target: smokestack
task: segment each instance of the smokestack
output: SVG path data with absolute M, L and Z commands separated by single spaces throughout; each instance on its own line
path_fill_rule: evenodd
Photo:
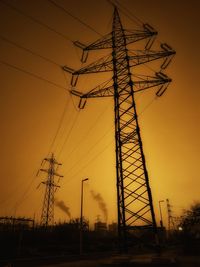
M 100 193 L 95 193 L 92 189 L 90 192 L 92 196 L 98 203 L 99 207 L 103 213 L 105 220 L 106 221 L 107 221 L 108 213 L 108 211 L 105 203 Z
M 64 202 L 64 201 L 61 200 L 61 201 L 55 199 L 55 202 L 56 206 L 57 206 L 69 216 L 70 219 L 71 217 L 71 213 L 70 215 L 69 207 L 66 206 Z

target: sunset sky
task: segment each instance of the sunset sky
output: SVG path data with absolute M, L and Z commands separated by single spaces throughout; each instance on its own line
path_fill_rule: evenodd
M 58 161 L 62 163 L 57 172 L 65 176 L 59 180 L 60 187 L 55 196 L 57 200 L 63 201 L 69 209 L 72 218 L 80 217 L 80 195 L 81 179 L 90 178 L 84 185 L 84 216 L 94 223 L 98 215 L 103 222 L 106 218 L 94 198 L 94 193 L 99 193 L 105 202 L 109 223 L 116 220 L 116 191 L 114 123 L 113 99 L 89 99 L 84 110 L 77 110 L 78 98 L 69 94 L 71 76 L 60 68 L 65 65 L 75 69 L 81 68 L 81 50 L 72 44 L 76 40 L 89 44 L 112 30 L 113 6 L 107 0 L 27 0 L 1 0 L 0 5 L 0 73 L 1 154 L 0 167 L 0 216 L 20 216 L 40 218 L 45 186 L 40 183 L 46 179 L 46 174 L 41 172 L 36 176 L 43 159 L 53 153 Z M 151 90 L 136 97 L 139 120 L 157 220 L 159 222 L 158 201 L 169 199 L 172 206 L 173 215 L 178 216 L 195 201 L 200 201 L 200 182 L 199 171 L 200 137 L 200 92 L 199 88 L 200 62 L 199 1 L 171 0 L 167 1 L 161 0 L 119 0 L 120 7 L 119 11 L 124 28 L 135 29 L 141 26 L 141 22 L 148 23 L 159 32 L 155 44 L 168 43 L 177 53 L 165 73 L 173 80 L 166 92 L 161 98 L 155 98 L 155 90 Z M 94 75 L 86 75 L 79 78 L 77 90 L 85 92 L 102 79 Z M 55 207 L 55 221 L 69 220 L 68 214 Z M 100 57 L 102 53 L 92 51 L 88 63 Z M 166 203 L 162 203 L 162 209 L 166 225 Z M 52 3 L 57 3 L 62 9 Z M 48 168 L 48 164 L 41 167 Z

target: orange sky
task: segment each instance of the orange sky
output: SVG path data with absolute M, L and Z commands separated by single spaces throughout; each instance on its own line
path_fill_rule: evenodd
M 92 200 L 91 190 L 101 194 L 107 206 L 108 212 L 108 222 L 116 221 L 116 194 L 114 140 L 113 99 L 90 99 L 82 112 L 77 110 L 78 99 L 69 96 L 70 76 L 62 71 L 60 66 L 67 65 L 76 69 L 81 67 L 79 49 L 73 46 L 72 41 L 78 40 L 88 44 L 99 38 L 99 35 L 54 6 L 47 0 L 38 1 L 28 0 L 4 0 L 5 4 L 0 2 L 0 73 L 1 145 L 0 190 L 0 216 L 23 216 L 40 218 L 44 190 L 44 186 L 35 189 L 46 176 L 41 173 L 36 177 L 41 162 L 50 152 L 54 152 L 58 161 L 64 163 L 58 171 L 65 176 L 60 182 L 61 187 L 56 193 L 57 200 L 63 200 L 70 209 L 71 217 L 78 217 L 80 212 L 80 191 L 81 179 L 89 176 L 89 181 L 85 183 L 84 192 L 85 199 L 84 214 L 92 222 L 99 216 L 104 221 L 104 216 L 97 203 Z M 199 121 L 200 111 L 199 100 L 200 94 L 198 81 L 199 71 L 199 4 L 197 0 L 185 1 L 180 0 L 170 1 L 146 0 L 134 1 L 123 0 L 119 2 L 143 21 L 153 26 L 159 32 L 157 42 L 165 42 L 174 48 L 177 54 L 166 72 L 173 80 L 163 97 L 155 100 L 152 104 L 145 108 L 156 97 L 153 89 L 137 98 L 139 119 L 155 209 L 159 221 L 158 200 L 169 198 L 173 207 L 174 216 L 179 215 L 183 208 L 187 208 L 192 203 L 199 200 L 199 173 L 198 169 L 200 148 L 200 132 Z M 59 4 L 103 35 L 111 31 L 112 7 L 107 1 L 78 0 L 74 1 L 58 0 Z M 80 77 L 78 90 L 86 91 L 98 80 L 95 76 Z M 121 13 L 121 18 L 125 28 L 134 29 L 137 25 Z M 68 219 L 67 215 L 55 207 L 55 221 Z M 62 115 L 64 113 L 61 127 L 53 143 Z M 94 59 L 101 54 L 93 52 L 89 60 Z M 166 216 L 166 203 L 162 204 L 164 218 Z M 11 8 L 6 4 L 10 4 L 18 9 Z

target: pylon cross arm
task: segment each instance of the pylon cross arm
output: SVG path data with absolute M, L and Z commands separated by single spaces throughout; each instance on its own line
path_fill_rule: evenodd
M 146 24 L 143 25 L 144 30 L 138 30 L 132 31 L 134 30 L 128 31 L 130 30 L 124 30 L 124 34 L 126 38 L 127 42 L 127 44 L 129 44 L 145 39 L 150 39 L 156 35 L 157 35 L 157 31 L 154 30 L 150 25 Z M 94 42 L 87 46 L 84 45 L 78 41 L 74 42 L 75 45 L 84 50 L 83 51 L 83 52 L 91 50 L 95 50 L 112 48 L 113 47 L 112 32 L 108 34 L 107 34 Z
M 161 96 L 161 88 L 162 90 L 162 94 L 163 94 L 171 80 L 169 77 L 164 74 L 160 73 L 155 73 L 157 74 L 153 77 L 147 76 L 144 81 L 144 76 L 141 76 L 140 80 L 137 80 L 133 82 L 133 88 L 135 93 L 138 92 L 154 87 L 159 87 L 158 91 L 156 93 L 157 96 Z M 76 96 L 80 97 L 82 99 L 92 98 L 101 97 L 113 97 L 114 95 L 114 89 L 113 85 L 112 85 L 105 87 L 105 84 L 96 87 L 86 93 L 83 93 L 74 89 L 71 90 L 71 93 Z M 128 95 L 131 93 L 130 92 L 126 90 L 122 90 L 120 94 L 123 95 Z M 121 83 L 122 87 L 123 87 L 123 82 Z M 124 83 L 125 87 L 126 83 Z
M 171 61 L 172 57 L 175 53 L 175 51 L 173 50 L 166 50 L 164 49 L 160 51 L 153 51 L 149 50 L 137 51 L 132 55 L 129 56 L 130 66 L 131 67 L 147 63 L 148 62 L 164 58 L 164 62 L 162 63 L 161 68 L 164 69 L 168 66 Z M 76 71 L 70 73 L 75 77 L 81 74 L 86 74 L 104 72 L 108 72 L 113 71 L 113 60 L 112 55 L 108 55 Z M 75 86 L 77 79 L 73 77 L 71 84 L 73 86 Z M 70 72 L 71 71 L 68 71 L 73 69 L 66 67 L 68 66 L 64 66 L 63 69 L 64 70 L 68 72 Z M 120 60 L 124 63 L 125 58 L 123 52 Z
M 164 58 L 164 62 L 161 64 L 161 68 L 164 69 L 168 66 L 171 61 L 172 58 L 176 51 L 172 50 L 166 51 L 167 50 L 155 51 L 147 50 L 149 51 L 143 50 L 140 51 L 135 51 L 137 52 L 133 55 L 129 56 L 130 63 L 130 67 L 136 66 L 142 64 L 156 60 L 163 58 Z

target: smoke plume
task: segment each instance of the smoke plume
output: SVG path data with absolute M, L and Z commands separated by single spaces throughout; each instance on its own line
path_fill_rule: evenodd
M 71 218 L 71 214 L 69 210 L 69 206 L 68 208 L 65 204 L 64 201 L 60 200 L 62 201 L 60 201 L 56 199 L 55 202 L 56 206 L 57 206 L 69 216 L 69 218 Z
M 105 203 L 100 193 L 96 193 L 92 190 L 90 191 L 92 196 L 94 199 L 95 200 L 96 200 L 99 206 L 99 207 L 103 213 L 104 216 L 106 221 L 107 221 L 108 213 L 108 211 Z

